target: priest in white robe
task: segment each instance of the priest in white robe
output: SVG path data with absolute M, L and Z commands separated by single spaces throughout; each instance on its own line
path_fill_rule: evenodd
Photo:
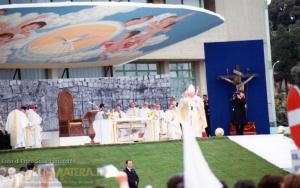
M 28 119 L 31 124 L 31 126 L 28 126 L 26 129 L 26 133 L 27 141 L 26 145 L 27 147 L 40 148 L 42 147 L 41 143 L 42 139 L 41 137 L 42 127 L 40 126 L 42 122 L 42 119 L 38 113 L 37 115 L 37 105 L 33 104 L 32 104 L 27 107 L 30 109 L 26 110 L 26 114 Z
M 121 109 L 121 105 L 119 104 L 117 104 L 114 110 L 113 116 L 114 114 L 114 119 L 126 118 L 126 116 L 125 111 L 124 113 Z
M 161 107 L 160 104 L 157 103 L 155 106 L 158 113 L 158 122 L 157 122 L 159 126 L 159 134 L 161 138 L 162 136 L 162 138 L 167 136 L 167 126 L 165 120 L 165 113 L 162 109 L 161 111 Z
M 10 134 L 10 138 L 11 144 L 13 148 L 19 148 L 26 147 L 26 128 L 31 125 L 25 113 L 26 109 L 26 107 L 21 107 L 21 109 L 16 109 L 12 111 L 8 114 L 6 125 L 6 131 Z
M 167 126 L 167 135 L 169 139 L 181 139 L 182 137 L 182 132 L 178 118 L 178 116 L 176 108 L 176 103 L 174 104 L 173 102 L 169 104 L 169 108 L 165 113 L 165 119 Z
M 140 117 L 143 118 L 149 118 L 149 112 L 152 110 L 149 109 L 148 102 L 146 101 L 144 101 L 141 109 L 140 110 Z
M 179 120 L 183 127 L 184 126 L 190 126 L 192 127 L 195 134 L 195 137 L 199 137 L 206 136 L 205 128 L 207 127 L 207 123 L 205 113 L 203 99 L 196 95 L 195 89 L 194 86 L 190 85 L 186 92 L 183 95 L 183 96 L 180 101 L 178 107 L 178 114 Z
M 140 115 L 140 109 L 136 107 L 136 102 L 134 101 L 133 100 L 130 104 L 130 108 L 127 110 L 126 115 L 128 117 L 139 117 Z
M 99 108 L 99 112 L 96 113 L 95 119 L 93 123 L 93 127 L 95 132 L 95 140 L 96 142 L 100 142 L 100 144 L 109 144 L 113 143 L 113 138 L 112 133 L 113 135 L 113 128 L 112 121 L 107 115 L 105 111 L 105 106 L 104 104 L 100 104 Z

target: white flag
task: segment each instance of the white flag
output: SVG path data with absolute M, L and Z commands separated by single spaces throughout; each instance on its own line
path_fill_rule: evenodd
M 203 155 L 192 131 L 191 126 L 185 125 L 187 126 L 183 126 L 183 135 L 184 135 L 183 139 L 184 165 L 184 187 L 187 188 L 221 188 L 223 187 L 219 180 L 218 180 L 212 172 L 207 163 Z

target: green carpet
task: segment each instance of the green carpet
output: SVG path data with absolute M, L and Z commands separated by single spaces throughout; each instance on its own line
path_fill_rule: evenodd
M 126 144 L 121 145 L 99 146 L 92 146 L 70 147 L 35 149 L 10 152 L 0 152 L 0 156 L 1 166 L 13 166 L 18 168 L 25 165 L 30 159 L 39 163 L 56 162 L 56 174 L 65 187 L 81 187 L 85 188 L 92 187 L 96 185 L 104 185 L 112 188 L 117 186 L 114 179 L 106 179 L 96 174 L 96 168 L 108 164 L 113 164 L 120 169 L 124 168 L 125 160 L 130 159 L 134 161 L 135 167 L 140 177 L 140 187 L 150 184 L 155 188 L 161 188 L 165 187 L 167 180 L 173 175 L 183 170 L 182 157 L 182 142 L 178 141 L 169 141 L 165 142 Z M 285 176 L 287 173 L 269 163 L 263 159 L 248 151 L 226 138 L 210 138 L 205 140 L 199 140 L 201 148 L 209 164 L 216 176 L 225 181 L 231 187 L 237 180 L 244 179 L 251 179 L 257 182 L 264 174 L 271 174 Z

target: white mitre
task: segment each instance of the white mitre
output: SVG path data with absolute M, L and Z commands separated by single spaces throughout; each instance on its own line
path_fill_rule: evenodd
M 190 85 L 189 86 L 186 91 L 188 93 L 195 93 L 195 88 L 192 84 Z

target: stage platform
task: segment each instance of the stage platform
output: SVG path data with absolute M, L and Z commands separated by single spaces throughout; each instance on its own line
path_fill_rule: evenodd
M 272 134 L 268 135 L 253 135 L 233 136 L 229 136 L 229 139 L 235 142 L 250 151 L 261 157 L 276 166 L 286 171 L 291 172 L 292 166 L 291 154 L 291 150 L 296 149 L 298 149 L 297 148 L 292 139 L 283 135 L 284 134 Z
M 45 147 L 54 147 L 65 146 L 69 146 L 84 145 L 90 143 L 90 139 L 89 136 L 83 136 L 65 137 L 59 137 L 59 132 L 57 131 L 53 131 L 49 132 L 42 132 L 42 146 Z

